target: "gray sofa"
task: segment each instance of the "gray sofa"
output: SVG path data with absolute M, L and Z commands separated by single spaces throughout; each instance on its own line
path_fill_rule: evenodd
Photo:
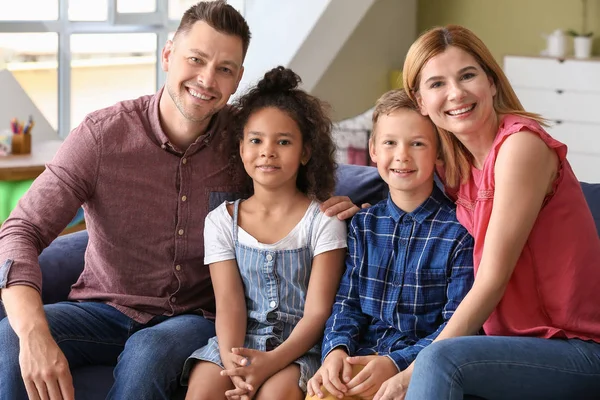
M 70 290 L 70 286 L 75 282 L 83 269 L 85 248 L 87 244 L 88 237 L 87 232 L 83 231 L 57 238 L 40 256 L 40 263 L 43 275 L 43 287 L 42 298 L 45 304 L 66 300 Z M 341 165 L 338 170 L 336 194 L 348 195 L 356 205 L 366 202 L 375 203 L 387 196 L 387 187 L 379 176 L 376 169 L 372 167 Z M 75 369 L 73 374 L 77 400 L 89 400 L 104 399 L 113 381 L 112 367 L 102 366 L 94 366 Z M 600 184 L 581 183 L 582 188 L 595 220 L 597 228 L 600 228 Z M 184 390 L 180 389 L 174 398 L 183 398 Z M 4 310 L 0 306 L 0 319 L 4 317 Z

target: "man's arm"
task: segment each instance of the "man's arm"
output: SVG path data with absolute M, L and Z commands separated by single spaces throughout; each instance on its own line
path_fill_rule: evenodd
M 93 192 L 96 180 L 99 160 L 99 147 L 92 134 L 92 122 L 86 119 L 65 141 L 52 161 L 23 197 L 0 230 L 0 292 L 10 325 L 19 338 L 21 372 L 30 398 L 73 399 L 73 387 L 67 361 L 52 337 L 44 313 L 41 298 L 41 273 L 38 261 L 39 254 L 64 228 L 71 220 L 80 206 Z
M 473 239 L 466 231 L 460 238 L 452 256 L 452 264 L 447 267 L 451 269 L 449 283 L 446 292 L 445 304 L 442 311 L 443 323 L 432 333 L 422 338 L 413 345 L 390 353 L 389 356 L 396 365 L 399 371 L 403 371 L 414 361 L 421 350 L 433 342 L 445 327 L 457 308 L 472 286 L 474 278 L 473 263 Z
M 42 250 L 51 243 L 73 218 L 81 205 L 94 193 L 100 156 L 100 148 L 91 131 L 96 128 L 91 120 L 87 119 L 72 132 L 62 145 L 52 161 L 48 163 L 45 170 L 35 181 L 19 202 L 0 230 L 0 290 L 15 285 L 27 285 L 41 292 L 41 273 L 38 261 L 38 257 Z

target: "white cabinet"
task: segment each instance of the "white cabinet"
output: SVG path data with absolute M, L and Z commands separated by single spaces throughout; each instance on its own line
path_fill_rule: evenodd
M 517 56 L 505 56 L 504 61 L 504 71 L 526 111 L 538 113 L 551 122 L 552 126 L 546 130 L 554 137 L 568 146 L 567 158 L 571 164 L 578 179 L 582 181 L 600 183 L 600 59 L 583 60 Z

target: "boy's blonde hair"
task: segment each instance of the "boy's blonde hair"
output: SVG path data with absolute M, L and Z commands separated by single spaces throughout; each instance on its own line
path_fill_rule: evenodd
M 418 106 L 403 88 L 391 90 L 383 94 L 376 102 L 372 117 L 372 122 L 373 126 L 370 141 L 372 145 L 376 135 L 376 125 L 379 119 L 383 115 L 388 115 L 400 109 L 404 109 L 413 111 L 421 115 Z M 438 129 L 428 117 L 422 117 L 429 120 L 435 132 L 437 146 L 438 156 L 441 156 L 441 144 Z

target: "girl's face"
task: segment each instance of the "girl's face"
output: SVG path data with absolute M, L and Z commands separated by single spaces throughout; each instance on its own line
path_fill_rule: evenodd
M 309 157 L 308 152 L 303 145 L 302 134 L 296 122 L 285 112 L 273 107 L 267 107 L 254 112 L 250 116 L 244 128 L 243 139 L 240 144 L 240 155 L 247 174 L 254 180 L 255 190 L 257 185 L 273 189 L 288 185 L 296 188 L 296 178 L 301 162 L 307 163 Z
M 444 52 L 433 57 L 425 64 L 421 71 L 421 78 L 416 95 L 422 115 L 429 116 L 437 126 L 460 136 L 480 132 L 486 128 L 489 121 L 495 121 L 496 117 L 493 105 L 493 98 L 496 94 L 496 87 L 492 80 L 483 70 L 473 56 L 465 51 L 451 45 Z

